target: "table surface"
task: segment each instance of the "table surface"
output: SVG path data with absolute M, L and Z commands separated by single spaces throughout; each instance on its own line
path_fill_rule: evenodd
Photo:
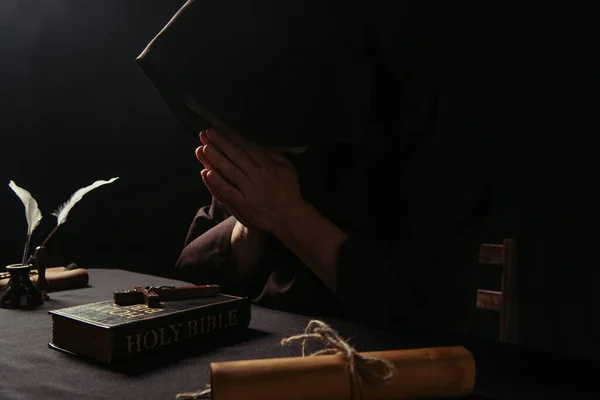
M 114 291 L 141 285 L 184 285 L 184 282 L 119 270 L 97 269 L 89 270 L 90 286 L 82 289 L 51 293 L 51 300 L 34 310 L 20 310 L 0 309 L 0 399 L 69 399 L 74 398 L 97 399 L 174 399 L 177 393 L 202 389 L 210 379 L 209 366 L 211 362 L 298 356 L 302 353 L 299 346 L 280 346 L 280 339 L 302 332 L 312 317 L 272 310 L 253 305 L 251 322 L 247 334 L 231 342 L 215 347 L 194 346 L 185 355 L 177 354 L 156 364 L 145 363 L 134 368 L 111 368 L 50 349 L 47 345 L 51 340 L 52 322 L 48 311 L 56 309 L 110 299 Z M 586 371 L 590 375 L 600 370 L 597 363 L 572 359 L 556 361 L 560 357 L 533 351 L 525 352 L 516 346 L 508 347 L 495 343 L 486 343 L 469 340 L 460 343 L 454 338 L 410 332 L 386 332 L 347 320 L 323 318 L 327 322 L 360 351 L 367 351 L 463 344 L 473 352 L 477 367 L 477 384 L 472 399 L 598 399 L 592 392 L 591 385 L 586 385 L 579 371 Z M 547 365 L 553 359 L 555 364 L 568 367 L 569 374 Z

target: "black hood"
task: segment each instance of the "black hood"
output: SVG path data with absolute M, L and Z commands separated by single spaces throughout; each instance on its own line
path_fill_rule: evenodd
M 212 125 L 188 108 L 183 101 L 184 94 L 190 96 L 200 105 L 238 133 L 257 143 L 278 146 L 311 146 L 345 142 L 362 142 L 367 128 L 370 98 L 370 68 L 366 48 L 366 18 L 363 3 L 358 0 L 189 0 L 137 58 L 137 62 L 181 125 L 192 135 Z

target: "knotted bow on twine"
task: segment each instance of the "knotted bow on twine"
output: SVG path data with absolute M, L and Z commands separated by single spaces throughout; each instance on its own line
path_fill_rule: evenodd
M 340 354 L 344 356 L 351 381 L 351 398 L 355 398 L 355 388 L 357 388 L 359 399 L 363 399 L 362 384 L 363 381 L 372 384 L 383 384 L 387 383 L 392 379 L 394 372 L 394 368 L 393 364 L 386 360 L 360 354 L 332 328 L 324 322 L 317 320 L 311 320 L 305 329 L 305 333 L 285 338 L 281 341 L 281 345 L 285 345 L 301 341 L 302 343 L 302 356 L 306 357 L 306 350 L 309 339 L 315 339 L 324 343 L 327 347 L 311 354 L 308 356 L 329 355 L 333 355 Z M 200 391 L 177 394 L 176 398 L 182 400 L 193 400 L 203 398 L 210 398 L 211 390 L 210 385 L 206 385 L 205 389 Z

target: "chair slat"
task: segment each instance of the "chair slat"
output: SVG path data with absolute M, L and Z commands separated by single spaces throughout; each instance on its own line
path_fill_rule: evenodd
M 485 264 L 503 265 L 504 259 L 504 245 L 496 244 L 485 244 L 481 246 L 479 257 L 479 262 Z
M 484 290 L 478 290 L 477 295 L 477 308 L 482 309 L 500 311 L 502 306 L 502 301 L 501 292 L 496 291 Z

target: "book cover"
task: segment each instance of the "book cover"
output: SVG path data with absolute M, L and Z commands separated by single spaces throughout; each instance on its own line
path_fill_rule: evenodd
M 251 318 L 250 299 L 221 294 L 211 297 L 162 302 L 160 308 L 149 307 L 144 304 L 125 306 L 116 305 L 113 300 L 102 301 L 56 310 L 49 312 L 53 320 L 53 330 L 51 347 L 111 364 L 121 359 L 127 359 L 172 345 L 181 345 L 193 340 L 208 340 L 216 332 L 232 331 L 247 328 Z
M 372 67 L 366 57 L 366 10 L 364 2 L 341 0 L 307 0 L 292 2 L 269 0 L 254 2 L 238 0 L 200 1 L 188 0 L 154 37 L 137 58 L 137 64 L 181 126 L 197 140 L 200 130 L 212 127 L 214 123 L 188 109 L 181 96 L 187 95 L 232 129 L 257 144 L 279 146 L 312 146 L 363 141 L 369 120 L 372 100 Z

